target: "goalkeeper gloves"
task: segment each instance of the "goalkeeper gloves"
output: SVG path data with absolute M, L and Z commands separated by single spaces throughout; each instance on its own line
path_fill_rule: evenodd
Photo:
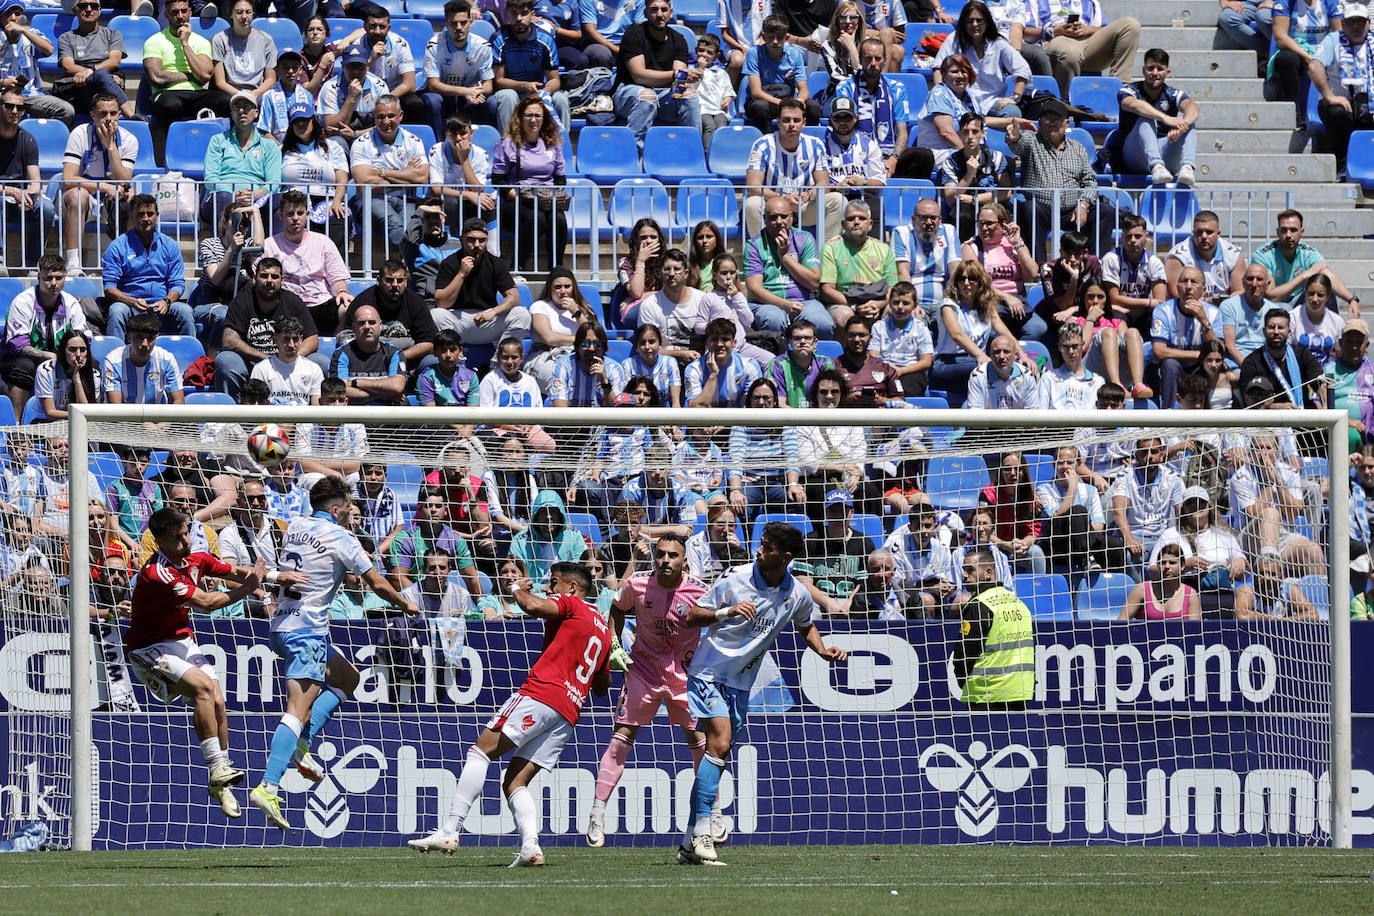
M 613 636 L 609 658 L 610 669 L 623 672 L 627 671 L 632 663 L 628 652 L 624 650 L 618 636 Z

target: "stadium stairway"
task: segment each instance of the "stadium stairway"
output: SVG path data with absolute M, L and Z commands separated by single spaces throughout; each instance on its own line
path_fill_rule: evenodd
M 1254 53 L 1236 49 L 1216 26 L 1219 5 L 1213 0 L 1151 0 L 1131 7 L 1142 25 L 1134 79 L 1140 78 L 1145 48 L 1162 47 L 1171 55 L 1171 83 L 1186 91 L 1200 106 L 1197 191 L 1200 206 L 1226 213 L 1225 194 L 1252 189 L 1293 190 L 1293 203 L 1304 215 L 1307 241 L 1318 249 L 1368 308 L 1374 309 L 1374 210 L 1366 208 L 1359 185 L 1338 182 L 1333 155 L 1314 152 L 1306 133 L 1297 131 L 1292 103 L 1265 101 L 1263 80 L 1257 77 Z M 1272 237 L 1272 207 L 1267 215 L 1259 205 L 1251 216 L 1238 200 L 1231 225 L 1223 224 L 1223 233 L 1243 237 L 1251 234 L 1255 247 Z

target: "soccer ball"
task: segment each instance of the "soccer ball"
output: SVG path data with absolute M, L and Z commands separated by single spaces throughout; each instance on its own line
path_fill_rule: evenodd
M 288 458 L 291 446 L 289 438 L 285 430 L 277 424 L 268 423 L 257 427 L 249 436 L 247 442 L 247 449 L 251 459 L 264 466 L 275 466 Z

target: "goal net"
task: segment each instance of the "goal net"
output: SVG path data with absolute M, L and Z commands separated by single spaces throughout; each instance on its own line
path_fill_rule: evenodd
M 738 843 L 1052 843 L 1330 845 L 1340 831 L 1330 812 L 1349 808 L 1348 701 L 1331 690 L 1349 643 L 1351 592 L 1343 443 L 1320 427 L 1277 426 L 1273 414 L 1126 411 L 1071 419 L 1050 413 L 909 410 L 529 411 L 99 407 L 67 424 L 6 430 L 6 481 L 28 475 L 38 482 L 26 506 L 7 485 L 4 674 L 7 828 L 42 818 L 58 843 L 105 848 L 272 845 L 395 845 L 438 824 L 469 746 L 542 650 L 544 626 L 521 615 L 509 594 L 518 574 L 542 583 L 557 558 L 588 563 L 597 583 L 593 604 L 607 613 L 620 580 L 653 568 L 654 545 L 665 532 L 684 537 L 687 571 L 708 586 L 753 555 L 771 522 L 797 528 L 803 545 L 790 568 L 815 605 L 814 626 L 849 658 L 831 666 L 788 631 L 764 658 L 718 800 Z M 230 820 L 207 792 L 207 770 L 186 703 L 162 703 L 134 674 L 124 648 L 129 577 L 156 547 L 144 527 L 152 509 L 169 506 L 193 513 L 192 544 L 237 564 L 293 565 L 282 531 L 293 516 L 310 513 L 309 487 L 324 474 L 343 474 L 356 488 L 354 531 L 381 571 L 422 600 L 423 616 L 398 616 L 351 578 L 331 605 L 331 641 L 360 674 L 360 684 L 313 744 L 326 776 L 313 785 L 291 770 L 280 785 L 293 831 L 284 837 L 248 801 L 284 707 L 284 678 L 256 598 L 193 618 L 195 638 L 225 693 L 232 760 L 249 774 L 236 793 L 244 816 Z M 685 823 L 694 763 L 682 735 L 663 712 L 640 732 L 606 810 L 607 845 L 672 845 Z M 538 778 L 544 843 L 581 843 L 624 676 L 615 673 L 610 698 L 592 697 L 557 768 Z M 510 845 L 515 825 L 500 796 L 498 764 L 465 825 L 465 845 Z M 979 609 L 994 586 L 1014 593 L 1033 623 L 1033 645 L 998 641 Z M 274 469 L 256 466 L 245 450 L 248 429 L 263 421 L 287 423 L 292 457 Z M 1000 706 L 975 689 L 1005 671 L 1027 673 Z M 67 653 L 86 671 L 69 677 Z M 633 652 L 633 614 L 622 636 Z

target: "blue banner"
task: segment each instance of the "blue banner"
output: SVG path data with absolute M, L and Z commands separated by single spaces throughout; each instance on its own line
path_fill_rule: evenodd
M 883 625 L 823 624 L 827 641 L 850 651 L 849 661 L 832 669 L 786 636 L 732 759 L 721 797 L 739 843 L 1143 843 L 1193 845 L 1312 845 L 1329 839 L 1326 690 L 1313 676 L 1326 671 L 1325 627 L 1304 624 L 1152 623 L 1037 626 L 1038 694 L 1026 714 L 971 714 L 956 697 L 947 666 L 955 627 L 936 622 Z M 285 839 L 245 802 L 244 818 L 229 822 L 206 797 L 204 767 L 185 706 L 161 706 L 139 686 L 140 714 L 96 713 L 94 728 L 100 780 L 98 847 L 271 844 L 394 845 L 434 827 L 446 808 L 467 748 L 491 713 L 523 679 L 543 640 L 537 623 L 471 624 L 459 667 L 450 667 L 425 648 L 415 669 L 415 689 L 396 693 L 376 659 L 381 627 L 361 623 L 336 626 L 336 642 L 363 673 L 363 684 L 316 744 L 328 776 L 315 786 L 291 772 L 282 785 L 293 830 Z M 234 758 L 257 780 L 282 704 L 280 675 L 259 622 L 199 620 L 197 636 L 220 672 L 228 704 Z M 692 761 L 679 733 L 662 718 L 642 731 L 608 813 L 608 844 L 671 845 L 684 824 Z M 611 730 L 610 698 L 593 698 L 557 769 L 540 777 L 546 844 L 580 843 L 593 795 L 597 764 Z M 0 729 L 22 730 L 31 710 L 62 708 L 67 695 L 66 648 L 59 638 L 32 634 L 0 647 L 0 695 L 7 705 Z M 7 815 L 66 819 L 60 743 L 7 736 L 9 785 L 0 788 Z M 1374 845 L 1374 720 L 1356 717 L 1356 845 Z M 512 846 L 514 827 L 499 795 L 500 766 L 493 766 L 482 798 L 465 825 L 473 843 Z M 1354 655 L 1359 659 L 1374 633 L 1356 625 Z M 1361 711 L 1371 703 L 1362 670 L 1354 691 Z

